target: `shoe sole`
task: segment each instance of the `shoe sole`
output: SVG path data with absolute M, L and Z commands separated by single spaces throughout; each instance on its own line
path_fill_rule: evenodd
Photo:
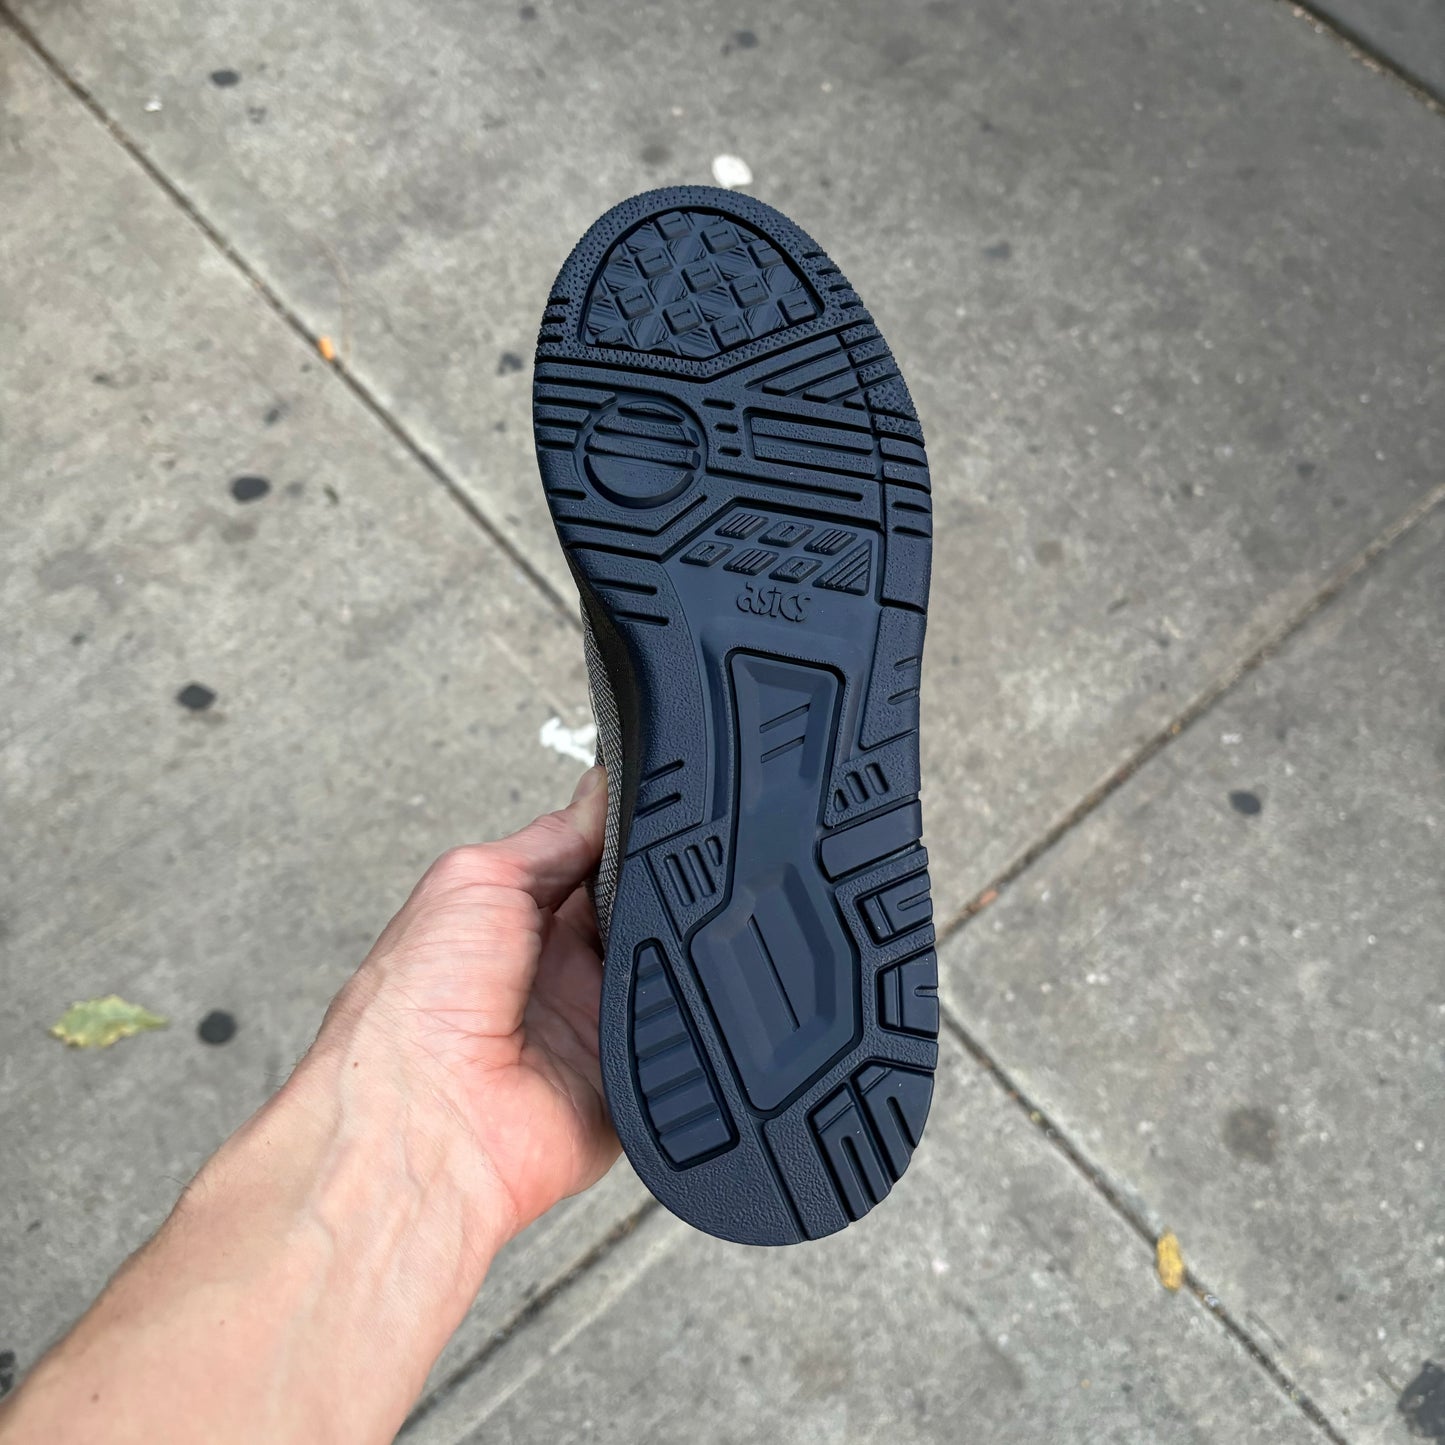
M 540 330 L 533 391 L 537 453 L 548 505 L 618 696 L 624 756 L 620 868 L 607 948 L 600 1027 L 604 1083 L 616 1130 L 637 1173 L 668 1209 L 706 1232 L 741 1243 L 784 1244 L 833 1233 L 881 1202 L 908 1165 L 929 1109 L 937 1050 L 937 972 L 919 799 L 918 702 L 931 548 L 929 476 L 918 418 L 886 344 L 839 270 L 810 238 L 773 208 L 728 191 L 688 186 L 641 194 L 608 211 L 583 237 L 558 275 Z

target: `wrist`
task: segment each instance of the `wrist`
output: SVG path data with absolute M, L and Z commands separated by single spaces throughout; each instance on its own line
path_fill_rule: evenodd
M 19 1439 L 145 1440 L 152 1445 L 193 1438 L 195 1421 L 207 1421 L 208 1440 L 381 1442 L 393 1438 L 447 1340 L 473 1300 L 494 1254 L 512 1233 L 510 1204 L 476 1148 L 417 1087 L 397 1058 L 362 1036 L 333 1033 L 319 1042 L 272 1100 L 228 1140 L 194 1180 L 157 1236 L 123 1268 L 92 1311 L 25 1383 L 9 1420 Z M 164 1396 L 137 1389 L 137 1381 L 166 1379 Z M 387 1369 L 375 1369 L 377 1340 L 387 1341 Z M 71 1419 L 77 1401 L 91 1403 L 85 1420 Z
M 442 1305 L 440 1338 L 443 1342 L 475 1296 L 496 1253 L 516 1232 L 515 1211 L 508 1193 L 463 1119 L 395 1047 L 388 1033 L 365 1020 L 346 1030 L 332 1028 L 329 1024 L 278 1094 L 218 1155 L 213 1165 L 222 1167 L 232 1146 L 245 1153 L 242 1169 L 254 1171 L 257 1150 L 287 1149 L 296 1168 L 284 1171 L 290 1195 L 285 1205 L 299 1228 L 316 1233 L 329 1249 L 361 1250 L 379 1284 L 387 1278 L 407 1292 Z
M 234 1237 L 211 1297 L 237 1321 L 250 1316 L 249 1344 L 232 1337 L 246 1359 L 264 1358 L 271 1348 L 275 1418 L 304 1423 L 293 1437 L 277 1425 L 273 1439 L 389 1440 L 420 1391 L 435 1360 L 477 1295 L 494 1255 L 513 1233 L 510 1204 L 479 1152 L 381 1040 L 361 1030 L 324 1034 L 273 1099 L 221 1148 L 187 1192 L 167 1228 L 183 1252 L 188 1238 Z M 372 1353 L 377 1338 L 388 1340 L 389 1369 L 375 1372 Z M 324 1423 L 309 1408 L 311 1401 L 337 1413 Z

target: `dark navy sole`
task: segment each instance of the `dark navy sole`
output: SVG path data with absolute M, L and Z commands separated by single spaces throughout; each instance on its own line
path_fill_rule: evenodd
M 547 500 L 618 696 L 624 742 L 621 868 L 607 949 L 601 1023 L 603 1073 L 611 1113 L 631 1163 L 655 1195 L 677 1215 L 711 1234 L 756 1245 L 790 1243 L 835 1232 L 882 1201 L 908 1164 L 928 1114 L 937 1052 L 937 971 L 919 801 L 918 706 L 931 548 L 929 477 L 919 422 L 889 350 L 844 277 L 809 237 L 773 208 L 729 191 L 690 187 L 649 192 L 612 208 L 581 239 L 556 281 L 540 331 L 533 392 L 537 452 Z

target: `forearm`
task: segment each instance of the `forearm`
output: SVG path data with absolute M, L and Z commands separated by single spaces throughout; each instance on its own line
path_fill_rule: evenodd
M 361 1029 L 335 1019 L 281 1092 L 231 1138 L 197 1176 L 157 1236 L 130 1260 L 77 1328 L 38 1366 L 8 1411 L 0 1411 L 0 1442 L 111 1442 L 337 1441 L 352 1445 L 391 1439 L 420 1390 L 430 1367 L 478 1291 L 492 1257 L 512 1231 L 511 1203 L 461 1125 L 448 1130 L 434 1100 L 414 1097 L 415 1082 Z

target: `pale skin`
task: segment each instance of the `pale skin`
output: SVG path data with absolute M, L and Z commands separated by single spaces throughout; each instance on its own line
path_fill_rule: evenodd
M 601 1090 L 597 1050 L 601 963 L 594 913 L 584 885 L 600 854 L 607 793 L 602 770 L 584 774 L 571 805 L 500 841 L 450 850 L 428 870 L 329 1009 L 316 1040 L 285 1085 L 204 1164 L 156 1235 L 126 1263 L 74 1329 L 40 1361 L 0 1412 L 0 1445 L 155 1445 L 246 1442 L 364 1445 L 393 1439 L 447 1340 L 478 1293 L 497 1249 L 560 1200 L 597 1182 L 619 1153 Z

